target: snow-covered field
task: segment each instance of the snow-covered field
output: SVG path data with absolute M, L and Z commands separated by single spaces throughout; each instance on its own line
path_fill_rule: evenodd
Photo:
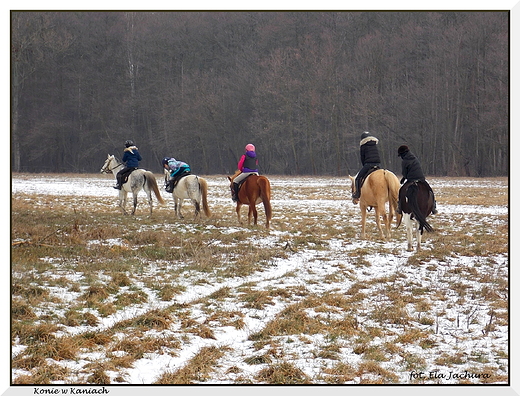
M 463 197 L 466 190 L 492 188 L 507 196 L 508 185 L 505 179 L 432 179 L 431 184 L 437 195 L 439 214 L 430 218 L 437 237 L 424 236 L 423 249 L 431 253 L 417 262 L 413 262 L 414 252 L 407 252 L 404 227 L 394 231 L 395 239 L 381 242 L 374 231 L 373 214 L 369 213 L 367 227 L 371 237 L 367 240 L 348 237 L 345 228 L 358 232 L 359 209 L 349 201 L 350 183 L 347 178 L 291 177 L 271 177 L 273 215 L 272 230 L 263 232 L 263 211 L 259 205 L 259 233 L 247 227 L 221 221 L 234 217 L 234 207 L 229 197 L 228 182 L 223 176 L 208 176 L 210 205 L 215 218 L 191 223 L 192 205 L 185 204 L 186 219 L 166 226 L 177 232 L 220 233 L 226 241 L 212 240 L 211 243 L 229 245 L 229 236 L 247 232 L 247 237 L 237 243 L 270 249 L 281 248 L 284 254 L 273 258 L 255 273 L 245 276 L 206 278 L 212 274 L 186 273 L 182 282 L 186 289 L 169 301 L 160 300 L 155 292 L 141 283 L 140 288 L 149 295 L 146 303 L 129 306 L 110 315 L 100 317 L 97 326 L 63 326 L 59 335 L 71 335 L 91 331 L 102 332 L 120 322 L 153 310 L 179 304 L 190 306 L 190 318 L 199 323 L 209 323 L 208 312 L 199 301 L 224 288 L 235 290 L 250 284 L 258 290 L 305 289 L 305 295 L 326 296 L 332 294 L 350 297 L 352 285 L 363 285 L 366 300 L 356 304 L 356 320 L 359 327 L 377 329 L 377 335 L 366 341 L 368 349 L 389 351 L 389 344 L 398 346 L 399 353 L 385 352 L 378 365 L 394 375 L 398 384 L 460 384 L 460 374 L 474 384 L 490 383 L 507 385 L 509 376 L 509 325 L 506 312 L 483 297 L 487 293 L 495 293 L 507 300 L 508 294 L 498 280 L 508 279 L 509 254 L 486 253 L 480 247 L 471 254 L 436 255 L 435 241 L 442 241 L 441 236 L 467 229 L 474 233 L 486 232 L 493 238 L 493 227 L 508 225 L 508 205 L 450 204 L 443 199 L 443 192 L 457 187 Z M 265 355 L 272 346 L 259 351 L 249 337 L 263 329 L 294 301 L 278 297 L 259 309 L 247 307 L 239 299 L 227 298 L 217 309 L 229 312 L 241 312 L 244 324 L 241 328 L 213 325 L 214 339 L 190 334 L 182 336 L 182 346 L 174 353 L 150 353 L 135 361 L 132 367 L 109 373 L 112 384 L 117 377 L 122 385 L 153 384 L 161 374 L 180 369 L 204 347 L 230 348 L 203 385 L 237 384 L 248 380 L 255 384 L 255 377 L 267 364 L 247 364 L 247 357 Z M 43 205 L 49 210 L 55 210 L 65 198 L 79 211 L 88 211 L 100 206 L 112 208 L 115 216 L 119 216 L 112 176 L 14 175 L 12 179 L 12 199 L 32 200 L 35 206 Z M 276 335 L 281 359 L 302 370 L 313 384 L 325 385 L 324 372 L 341 362 L 352 367 L 354 373 L 344 384 L 359 385 L 378 376 L 358 369 L 368 360 L 367 354 L 356 351 L 360 339 L 334 340 L 334 359 L 324 357 L 320 352 L 332 343 L 330 334 Z M 393 308 L 384 291 L 390 288 L 422 298 L 427 304 L 427 310 L 421 311 L 415 303 L 403 307 L 410 320 L 406 325 L 377 319 L 373 312 Z M 90 352 L 74 360 L 57 362 L 73 373 L 80 373 L 87 364 L 107 358 L 103 350 L 94 354 Z M 89 241 L 89 246 L 121 246 L 134 249 L 132 244 L 116 235 L 110 238 Z M 313 237 L 320 238 L 320 221 L 331 221 L 336 231 L 333 236 L 324 230 L 322 240 L 295 245 L 312 231 Z M 339 309 L 327 313 L 309 308 L 306 312 L 309 317 L 346 319 L 352 313 Z M 143 277 L 153 277 L 166 267 L 183 264 L 149 261 Z M 403 337 L 413 329 L 428 334 L 428 345 L 403 341 Z M 66 288 L 52 288 L 51 295 L 62 301 L 74 301 L 80 293 L 69 292 Z M 165 214 L 174 216 L 169 198 L 167 208 L 156 208 L 158 223 Z M 176 324 L 157 335 L 181 336 L 182 330 Z M 136 218 L 148 215 L 142 192 Z M 15 342 L 12 346 L 12 358 L 23 352 L 26 346 Z M 58 269 L 63 264 L 58 257 L 41 257 Z M 82 274 L 64 270 L 60 274 L 75 282 Z M 14 368 L 11 373 L 13 380 L 28 372 Z M 151 330 L 148 335 L 153 336 L 158 330 Z M 64 383 L 74 383 L 74 376 Z

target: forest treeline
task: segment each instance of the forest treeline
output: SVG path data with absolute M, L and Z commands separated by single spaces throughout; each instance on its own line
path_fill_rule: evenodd
M 435 12 L 344 12 L 239 12 L 63 11 L 11 12 L 11 169 L 15 172 L 98 172 L 108 153 L 121 157 L 125 140 L 133 139 L 143 155 L 142 167 L 160 173 L 160 160 L 167 155 L 188 162 L 196 174 L 232 174 L 247 142 L 256 144 L 261 173 L 296 175 L 354 175 L 360 167 L 359 137 L 364 130 L 378 137 L 383 166 L 400 173 L 397 146 L 406 143 L 421 160 L 426 175 L 451 176 L 503 176 L 509 173 L 509 37 L 510 11 L 503 11 Z

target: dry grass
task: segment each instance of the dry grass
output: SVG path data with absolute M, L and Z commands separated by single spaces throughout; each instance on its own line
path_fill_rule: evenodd
M 176 221 L 170 207 L 157 207 L 153 215 L 121 216 L 111 201 L 108 205 L 103 198 L 54 197 L 42 194 L 36 206 L 28 194 L 12 194 L 12 258 L 11 345 L 19 348 L 12 358 L 13 384 L 81 383 L 86 384 L 127 383 L 129 370 L 140 360 L 168 356 L 174 358 L 198 339 L 206 343 L 181 364 L 156 373 L 154 384 L 196 384 L 217 381 L 239 384 L 394 384 L 409 380 L 409 371 L 470 367 L 473 372 L 489 374 L 473 383 L 507 383 L 508 351 L 498 341 L 509 324 L 508 279 L 501 260 L 509 255 L 507 214 L 445 213 L 442 206 L 473 205 L 480 207 L 508 205 L 504 179 L 474 180 L 468 187 L 451 179 L 433 179 L 440 213 L 431 219 L 437 232 L 425 235 L 422 253 L 403 255 L 404 229 L 396 230 L 393 242 L 380 241 L 370 215 L 367 227 L 368 241 L 359 241 L 359 209 L 344 204 L 348 193 L 333 183 L 326 191 L 312 183 L 304 189 L 284 185 L 281 177 L 272 189 L 275 199 L 307 200 L 316 203 L 302 212 L 301 206 L 277 207 L 272 223 L 274 232 L 238 224 L 232 207 L 219 198 L 227 198 L 227 190 L 212 193 L 212 218 L 194 222 L 191 216 Z M 228 328 L 248 333 L 241 343 L 251 345 L 246 353 L 219 338 Z M 480 340 L 494 344 L 492 351 L 477 346 L 471 353 L 461 347 L 465 341 L 479 345 Z M 301 260 L 283 275 L 271 270 L 283 261 Z M 74 373 L 60 362 L 85 361 Z M 387 274 L 377 272 L 381 262 L 395 263 Z M 304 362 L 316 362 L 313 371 L 306 371 Z M 320 203 L 325 200 L 334 202 L 334 210 Z M 449 353 L 441 346 L 458 345 Z M 261 210 L 259 224 L 264 224 Z

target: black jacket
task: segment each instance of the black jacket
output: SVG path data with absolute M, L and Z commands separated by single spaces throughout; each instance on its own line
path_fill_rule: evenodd
M 401 180 L 401 185 L 405 179 L 409 181 L 420 180 L 426 180 L 419 161 L 415 155 L 411 151 L 407 151 L 401 156 L 402 160 L 402 173 L 403 177 Z
M 379 155 L 378 149 L 377 147 L 378 139 L 372 136 L 370 136 L 360 141 L 360 151 L 361 161 L 364 166 L 367 163 L 380 163 L 381 161 Z

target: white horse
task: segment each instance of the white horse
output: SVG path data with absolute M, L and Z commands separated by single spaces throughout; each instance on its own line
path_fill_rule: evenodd
M 174 208 L 177 218 L 181 219 L 184 218 L 181 211 L 184 199 L 190 199 L 195 207 L 195 219 L 200 216 L 201 203 L 204 212 L 207 217 L 211 217 L 211 212 L 209 208 L 207 200 L 208 188 L 207 181 L 202 177 L 194 175 L 189 175 L 181 178 L 177 183 L 172 193 L 174 201 Z M 165 169 L 165 180 L 166 182 L 169 175 L 169 171 Z
M 165 203 L 160 193 L 155 176 L 152 172 L 142 169 L 137 169 L 132 171 L 127 180 L 119 191 L 119 206 L 122 210 L 123 214 L 128 214 L 125 209 L 128 191 L 133 193 L 133 209 L 131 213 L 133 215 L 135 214 L 137 203 L 137 197 L 140 190 L 143 189 L 147 195 L 150 209 L 150 214 L 152 214 L 152 199 L 151 192 L 153 191 L 157 199 L 161 204 Z M 122 163 L 112 155 L 109 154 L 101 170 L 101 173 L 112 173 L 117 181 L 117 172 L 124 168 L 124 164 Z

